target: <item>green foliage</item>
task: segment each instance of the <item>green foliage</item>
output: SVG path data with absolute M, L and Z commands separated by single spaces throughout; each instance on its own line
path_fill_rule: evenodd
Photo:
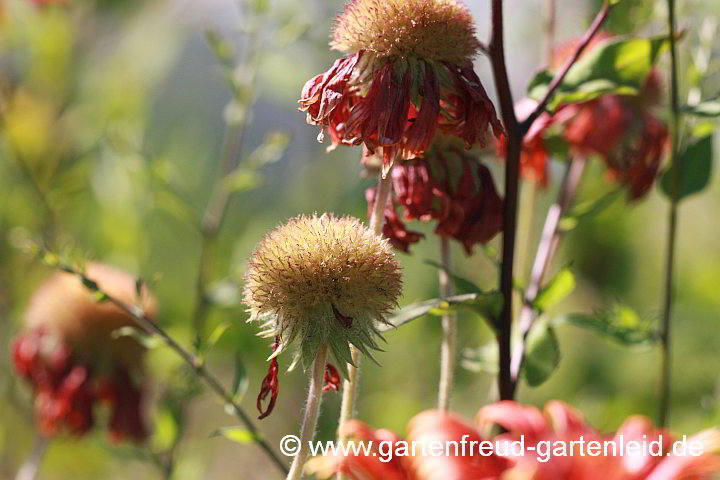
M 653 328 L 651 323 L 642 319 L 632 308 L 618 304 L 611 309 L 590 314 L 575 313 L 561 316 L 552 320 L 556 324 L 569 324 L 601 334 L 625 346 L 646 346 L 657 340 L 657 333 Z
M 546 311 L 556 304 L 564 299 L 574 290 L 576 283 L 575 277 L 569 266 L 567 266 L 558 272 L 538 293 L 532 304 L 533 308 L 542 311 Z
M 548 110 L 552 111 L 565 104 L 586 102 L 604 95 L 613 94 L 633 95 L 638 93 L 645 83 L 652 67 L 669 44 L 667 36 L 656 36 L 649 38 L 633 38 L 607 41 L 596 47 L 575 63 L 548 103 Z M 546 70 L 537 74 L 528 87 L 529 96 L 536 100 L 543 99 L 555 74 Z
M 720 98 L 713 99 L 707 100 L 695 105 L 686 105 L 682 107 L 683 113 L 699 117 L 712 118 L 720 117 Z
M 705 189 L 710 181 L 713 159 L 712 132 L 697 138 L 693 138 L 692 142 L 679 154 L 674 163 L 662 176 L 659 184 L 663 193 L 669 198 L 675 198 L 679 201 L 693 194 L 698 193 Z
M 532 327 L 528 335 L 526 342 L 526 352 L 522 372 L 529 385 L 534 387 L 542 384 L 551 376 L 559 364 L 560 360 L 560 348 L 556 333 L 548 321 L 544 320 L 538 320 Z
M 497 375 L 499 371 L 499 350 L 497 342 L 494 340 L 482 346 L 473 348 L 467 348 L 462 351 L 461 362 L 461 366 L 467 370 L 476 373 L 483 373 L 491 375 Z
M 252 432 L 246 429 L 239 427 L 226 427 L 217 430 L 213 432 L 212 436 L 220 436 L 225 438 L 233 442 L 243 444 L 250 444 L 255 442 L 257 438 Z

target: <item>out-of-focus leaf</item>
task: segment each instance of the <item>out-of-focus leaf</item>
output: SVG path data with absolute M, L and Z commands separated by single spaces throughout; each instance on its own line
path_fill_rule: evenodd
M 720 97 L 715 99 L 707 100 L 696 105 L 688 105 L 681 107 L 684 113 L 696 116 L 708 118 L 712 118 L 720 116 Z
M 545 382 L 552 374 L 559 364 L 560 360 L 560 352 L 558 340 L 554 330 L 550 324 L 546 321 L 540 320 L 535 323 L 528 335 L 526 345 L 526 354 L 523 369 L 524 376 L 530 386 L 538 386 Z
M 163 452 L 172 447 L 177 437 L 179 431 L 177 421 L 171 412 L 166 409 L 159 409 L 153 416 L 153 434 L 151 440 L 151 447 L 154 452 Z
M 648 345 L 657 340 L 658 336 L 651 323 L 641 319 L 632 308 L 622 305 L 615 305 L 612 309 L 591 314 L 578 313 L 559 316 L 552 321 L 556 324 L 561 324 L 565 323 L 588 329 L 609 337 L 623 345 L 632 346 Z
M 279 131 L 268 133 L 263 143 L 250 154 L 244 163 L 253 168 L 259 168 L 269 164 L 277 162 L 284 154 L 290 142 L 290 137 L 287 132 Z
M 445 272 L 452 280 L 458 294 L 479 293 L 483 291 L 474 282 L 458 275 L 454 274 L 451 270 L 447 269 L 441 264 L 432 260 L 427 259 L 423 262 Z
M 677 201 L 681 200 L 688 196 L 701 191 L 706 188 L 709 183 L 712 167 L 712 134 L 708 134 L 694 140 L 678 157 L 675 162 L 663 175 L 660 182 L 661 189 L 665 195 L 672 199 L 675 192 L 675 175 L 677 175 Z
M 113 339 L 117 339 L 125 337 L 131 338 L 138 342 L 139 344 L 148 349 L 154 349 L 165 345 L 164 339 L 156 335 L 151 335 L 132 326 L 125 326 L 113 331 L 111 335 Z
M 225 321 L 215 327 L 209 336 L 205 343 L 205 348 L 209 349 L 213 348 L 224 334 L 232 325 L 232 323 L 228 321 Z
M 668 36 L 664 35 L 648 38 L 637 38 L 609 40 L 590 51 L 573 65 L 551 99 L 547 108 L 551 112 L 563 104 L 585 102 L 609 94 L 618 94 L 631 95 L 636 94 L 644 86 L 651 69 L 663 51 L 667 48 Z M 539 101 L 546 95 L 555 74 L 546 70 L 537 74 L 528 87 L 529 97 Z
M 248 389 L 249 385 L 249 378 L 244 363 L 240 354 L 236 352 L 235 357 L 235 370 L 233 383 L 231 392 L 234 400 L 238 403 L 242 402 L 242 400 Z
M 586 220 L 597 216 L 610 206 L 618 197 L 623 190 L 622 188 L 616 188 L 604 194 L 577 204 L 568 214 L 559 221 L 559 229 L 564 232 L 568 232 L 574 229 L 581 220 Z
M 569 266 L 564 268 L 554 276 L 546 286 L 541 289 L 533 302 L 533 307 L 541 311 L 546 311 L 569 295 L 575 287 L 576 283 L 575 277 Z
M 492 341 L 487 344 L 476 348 L 467 348 L 463 350 L 461 360 L 461 366 L 469 371 L 479 373 L 484 373 L 492 375 L 496 375 L 499 370 L 498 357 L 498 345 L 496 341 Z
M 208 30 L 205 34 L 206 41 L 210 49 L 221 64 L 226 65 L 232 65 L 234 53 L 234 50 L 231 44 L 216 31 L 212 30 Z
M 211 435 L 214 437 L 221 436 L 227 439 L 237 443 L 244 444 L 251 444 L 255 442 L 257 438 L 252 432 L 246 429 L 239 427 L 226 427 L 217 430 Z
M 224 186 L 228 192 L 242 192 L 252 190 L 260 186 L 263 181 L 263 176 L 257 171 L 245 168 L 238 168 L 226 177 L 224 181 Z

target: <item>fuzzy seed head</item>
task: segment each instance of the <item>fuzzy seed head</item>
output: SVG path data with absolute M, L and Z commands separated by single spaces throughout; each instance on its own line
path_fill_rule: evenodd
M 108 302 L 98 302 L 94 294 L 85 287 L 78 276 L 64 272 L 55 272 L 33 295 L 25 314 L 25 323 L 31 329 L 41 329 L 71 346 L 73 353 L 80 359 L 97 365 L 110 366 L 120 365 L 129 366 L 135 365 L 139 362 L 143 349 L 134 339 L 127 337 L 113 338 L 113 331 L 126 326 L 138 327 L 133 318 L 118 307 Z M 97 263 L 91 263 L 86 266 L 85 273 L 87 277 L 96 282 L 101 290 L 131 305 L 140 305 L 148 316 L 153 317 L 155 310 L 155 301 L 147 295 L 138 298 L 135 278 L 129 274 L 106 265 Z
M 376 349 L 377 322 L 384 322 L 387 315 L 396 305 L 402 290 L 402 279 L 399 265 L 388 242 L 375 235 L 358 220 L 351 217 L 336 217 L 326 214 L 321 216 L 300 216 L 273 230 L 263 239 L 251 257 L 245 278 L 244 302 L 249 308 L 252 320 L 264 321 L 264 336 L 280 336 L 280 345 L 274 355 L 278 354 L 296 338 L 300 338 L 303 367 L 309 366 L 321 344 L 329 345 L 341 368 L 350 362 L 349 343 L 363 350 Z
M 455 0 L 352 0 L 338 18 L 333 31 L 331 44 L 332 48 L 343 51 L 357 52 L 363 50 L 375 52 L 379 57 L 402 57 L 415 56 L 423 59 L 450 63 L 459 66 L 471 66 L 473 57 L 479 52 L 480 44 L 476 38 L 473 18 L 465 5 Z

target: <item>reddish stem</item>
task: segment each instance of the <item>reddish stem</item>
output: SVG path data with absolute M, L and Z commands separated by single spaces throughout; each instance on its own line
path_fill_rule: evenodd
M 560 72 L 553 79 L 548 88 L 548 91 L 532 113 L 524 120 L 520 123 L 520 130 L 523 135 L 529 130 L 533 123 L 545 110 L 553 95 L 562 83 L 571 68 L 575 64 L 592 40 L 608 17 L 613 7 L 610 3 L 606 3 L 603 9 L 599 12 L 588 31 L 584 35 L 579 45 L 571 57 L 567 59 Z

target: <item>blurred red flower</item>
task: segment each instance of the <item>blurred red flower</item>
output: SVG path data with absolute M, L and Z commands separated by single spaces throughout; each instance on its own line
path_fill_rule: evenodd
M 653 108 L 658 104 L 662 91 L 657 73 L 653 71 L 648 77 L 645 86 L 637 95 L 607 95 L 587 102 L 562 106 L 553 114 L 542 114 L 533 124 L 525 139 L 521 159 L 521 172 L 525 178 L 533 179 L 545 187 L 548 182 L 549 151 L 546 139 L 551 127 L 557 127 L 559 135 L 566 141 L 573 155 L 596 155 L 604 161 L 613 180 L 627 185 L 629 189 L 629 198 L 633 200 L 641 198 L 649 191 L 657 174 L 668 140 L 668 130 L 665 124 L 654 115 Z M 520 119 L 526 118 L 538 103 L 530 99 L 524 99 L 516 104 L 516 113 Z M 569 52 L 574 50 L 576 43 L 571 43 L 558 50 L 552 66 L 559 67 Z M 609 35 L 601 35 L 590 47 L 588 51 L 609 39 Z M 504 137 L 498 143 L 498 155 L 504 157 L 506 149 Z
M 645 417 L 630 417 L 615 434 L 605 435 L 587 425 L 581 414 L 562 402 L 550 401 L 542 413 L 538 408 L 505 400 L 485 407 L 477 414 L 474 427 L 446 412 L 426 411 L 410 421 L 405 440 L 388 430 L 374 430 L 355 419 L 342 426 L 342 432 L 355 442 L 372 441 L 373 448 L 367 451 L 356 450 L 344 455 L 339 454 L 312 458 L 307 469 L 321 478 L 329 478 L 341 472 L 351 480 L 490 480 L 494 479 L 561 480 L 668 480 L 679 479 L 710 480 L 720 473 L 720 431 L 712 429 L 691 438 L 704 446 L 704 453 L 699 456 L 669 454 L 673 439 L 668 432 L 654 428 Z M 582 438 L 586 444 L 592 441 L 614 441 L 618 449 L 632 441 L 638 442 L 639 448 L 626 450 L 623 455 L 591 456 L 585 449 L 583 454 L 544 456 L 544 446 L 579 442 Z M 470 455 L 470 442 L 492 441 L 492 445 L 518 440 L 523 435 L 526 454 L 518 457 L 512 447 L 502 447 L 502 452 L 486 451 L 480 456 L 478 448 Z M 438 456 L 421 447 L 435 444 L 450 445 Z M 662 452 L 651 452 L 650 442 L 662 440 Z M 491 438 L 489 432 L 493 426 L 501 426 L 506 431 Z M 414 441 L 416 456 L 408 454 Z M 460 445 L 463 440 L 467 442 L 464 455 Z M 407 454 L 396 455 L 404 450 Z
M 62 272 L 54 275 L 34 294 L 26 314 L 27 329 L 13 341 L 12 358 L 15 371 L 33 386 L 35 414 L 39 429 L 46 435 L 54 435 L 66 432 L 82 436 L 94 426 L 94 406 L 105 402 L 110 408 L 109 432 L 114 440 L 130 439 L 138 442 L 148 435 L 141 411 L 143 392 L 136 379 L 142 374 L 141 360 L 143 349 L 136 341 L 128 337 L 114 338 L 113 333 L 117 328 L 135 325 L 131 317 L 113 305 L 98 302 L 76 276 Z M 152 299 L 137 299 L 135 279 L 125 273 L 100 264 L 89 264 L 87 274 L 102 290 L 131 304 L 145 303 L 147 315 L 152 315 L 154 308 Z

